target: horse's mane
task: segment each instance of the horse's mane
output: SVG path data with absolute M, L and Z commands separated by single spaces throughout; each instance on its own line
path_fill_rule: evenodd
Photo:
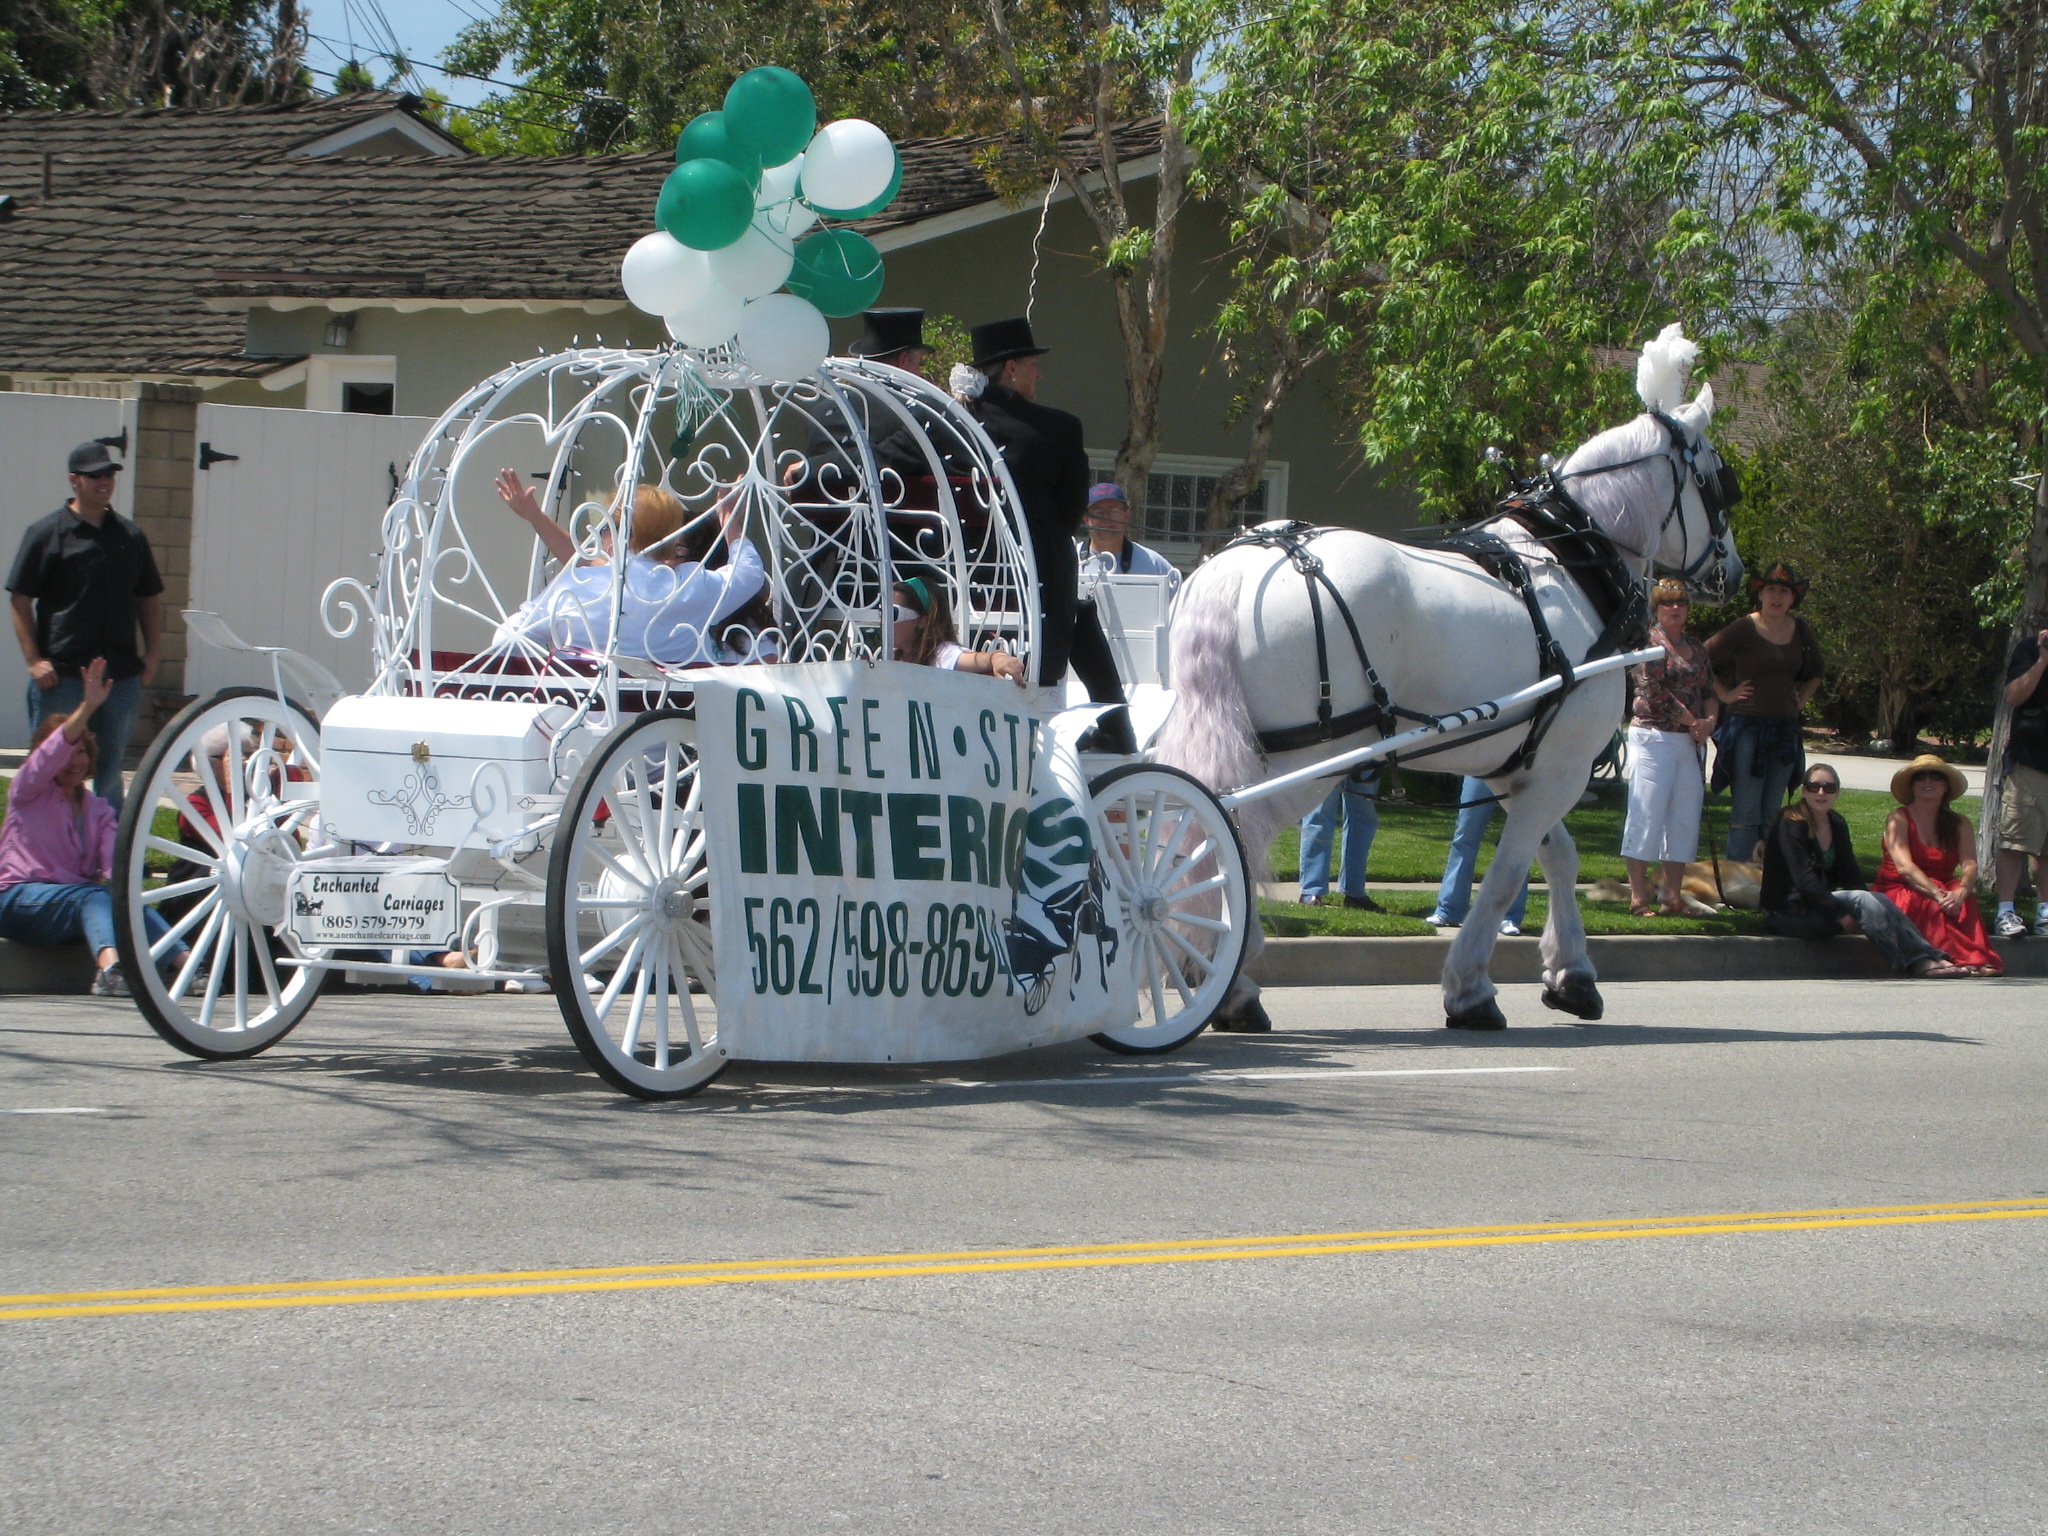
M 1558 468 L 1573 499 L 1604 527 L 1627 542 L 1641 548 L 1641 530 L 1625 526 L 1652 507 L 1661 508 L 1669 498 L 1671 479 L 1670 463 L 1659 452 L 1669 444 L 1666 428 L 1647 412 L 1626 423 L 1598 434 L 1570 454 Z M 1581 472 L 1622 463 L 1631 466 L 1608 473 L 1587 475 Z

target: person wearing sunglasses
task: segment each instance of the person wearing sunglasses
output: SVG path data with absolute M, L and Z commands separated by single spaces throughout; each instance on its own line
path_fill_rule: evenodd
M 68 456 L 71 499 L 24 531 L 8 581 L 16 636 L 31 679 L 27 697 L 30 733 L 73 712 L 84 696 L 83 671 L 94 658 L 104 658 L 111 688 L 89 723 L 100 750 L 92 788 L 118 812 L 123 798 L 123 765 L 144 688 L 153 681 L 161 656 L 163 583 L 145 533 L 111 508 L 121 467 L 102 442 L 80 443 Z
M 1805 771 L 1796 800 L 1778 815 L 1765 841 L 1760 902 L 1770 932 L 1791 938 L 1824 939 L 1839 933 L 1863 933 L 1883 958 L 1901 975 L 1916 977 L 1962 977 L 1973 973 L 1932 944 L 1893 902 L 1868 889 L 1845 820 L 1837 809 L 1841 780 L 1830 765 L 1816 762 Z
M 945 585 L 935 577 L 912 576 L 892 587 L 892 651 L 895 660 L 951 670 L 1003 677 L 1024 686 L 1023 662 L 1008 652 L 996 650 L 967 650 L 957 642 Z

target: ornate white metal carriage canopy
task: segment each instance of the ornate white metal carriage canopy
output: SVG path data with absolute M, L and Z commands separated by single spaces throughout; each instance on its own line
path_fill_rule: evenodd
M 456 402 L 421 446 L 385 519 L 376 579 L 331 587 L 324 617 L 338 636 L 371 626 L 374 695 L 559 700 L 616 720 L 622 680 L 632 706 L 662 694 L 680 668 L 716 662 L 890 658 L 891 586 L 915 575 L 944 600 L 962 647 L 1005 649 L 1027 660 L 1036 647 L 1035 569 L 1003 461 L 957 400 L 913 373 L 857 360 L 829 360 L 818 376 L 791 385 L 760 379 L 729 353 L 581 348 L 509 367 Z M 563 535 L 536 539 L 501 495 L 496 478 L 504 467 L 524 468 L 534 509 Z M 760 583 L 729 574 L 741 562 L 759 562 Z

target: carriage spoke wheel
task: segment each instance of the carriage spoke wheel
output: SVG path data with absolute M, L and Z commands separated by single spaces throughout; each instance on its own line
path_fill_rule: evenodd
M 257 689 L 229 689 L 186 707 L 151 744 L 125 797 L 114 856 L 115 921 L 119 959 L 137 1006 L 157 1033 L 179 1050 L 208 1060 L 253 1056 L 277 1041 L 301 1019 L 318 993 L 322 972 L 277 963 L 302 953 L 283 930 L 293 868 L 318 844 L 319 729 L 305 709 Z
M 1253 913 L 1245 859 L 1229 816 L 1200 782 L 1177 769 L 1135 763 L 1114 769 L 1091 783 L 1091 820 L 1116 924 L 1136 977 L 1138 1016 L 1132 1024 L 1093 1035 L 1098 1044 L 1122 1054 L 1155 1054 L 1173 1050 L 1199 1034 L 1233 986 L 1243 961 Z
M 727 1065 L 711 1000 L 715 984 L 703 815 L 693 719 L 679 710 L 646 712 L 613 734 L 588 760 L 565 803 L 551 855 L 548 888 L 548 944 L 555 991 L 569 1031 L 592 1067 L 616 1088 L 643 1099 L 674 1099 L 700 1091 Z M 692 996 L 693 978 L 704 991 Z

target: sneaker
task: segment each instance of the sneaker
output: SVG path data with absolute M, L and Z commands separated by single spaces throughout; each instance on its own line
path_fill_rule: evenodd
M 131 991 L 118 963 L 114 963 L 99 971 L 94 978 L 90 990 L 90 995 L 98 997 L 131 997 Z
M 2048 938 L 2048 909 L 2038 909 L 2035 920 L 2029 932 L 2031 937 Z
M 1520 925 L 1510 919 L 1503 919 L 1500 924 L 1499 929 L 1500 934 L 1504 936 L 1523 936 L 1523 930 Z
M 1436 928 L 1456 928 L 1461 926 L 1460 922 L 1451 918 L 1440 911 L 1433 911 L 1423 919 L 1427 924 Z
M 2015 939 L 2029 936 L 2029 928 L 2026 922 L 2016 911 L 2008 910 L 1997 913 L 1992 928 L 1993 935 L 1998 938 Z M 2048 936 L 2048 925 L 2044 925 L 2044 936 Z
M 1342 905 L 1348 909 L 1384 914 L 1387 910 L 1368 894 L 1356 896 L 1346 894 L 1342 900 Z

